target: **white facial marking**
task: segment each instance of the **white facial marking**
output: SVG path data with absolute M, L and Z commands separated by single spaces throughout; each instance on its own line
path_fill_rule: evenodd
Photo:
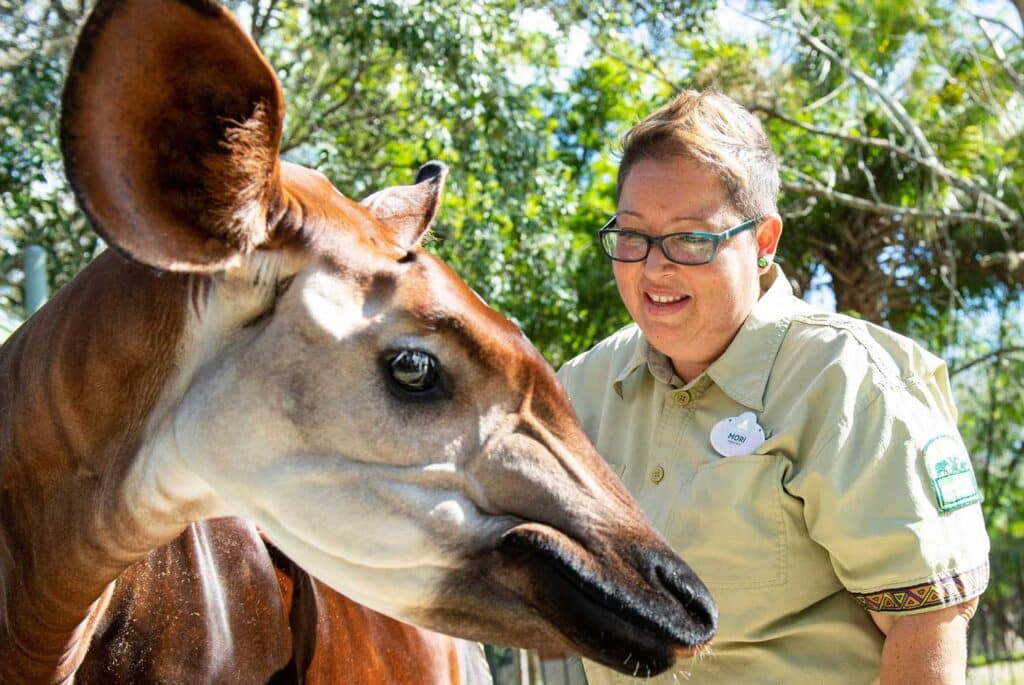
M 352 288 L 346 289 L 343 296 L 339 296 L 338 278 L 321 269 L 306 276 L 301 292 L 301 300 L 312 321 L 324 332 L 339 340 L 353 334 L 364 321 L 361 310 L 363 301 L 357 297 L 359 293 L 358 289 Z
M 451 528 L 459 528 L 465 524 L 467 520 L 467 515 L 464 506 L 458 501 L 451 499 L 440 502 L 434 506 L 430 513 L 431 518 L 444 527 Z
M 184 398 L 204 368 L 232 343 L 232 338 L 244 338 L 253 335 L 243 326 L 273 305 L 277 284 L 280 279 L 293 275 L 301 266 L 301 260 L 287 252 L 258 250 L 243 259 L 239 267 L 213 277 L 198 308 L 189 307 L 175 362 L 175 371 L 168 380 L 148 417 L 139 454 L 128 477 L 131 486 L 127 491 L 137 493 L 131 505 L 135 516 L 147 522 L 152 531 L 160 530 L 160 526 L 181 527 L 191 521 L 230 514 L 230 510 L 210 486 L 188 463 L 182 453 L 179 443 L 182 436 L 187 440 L 191 437 L 196 418 L 180 410 L 187 404 Z M 193 279 L 190 288 L 204 288 L 201 280 Z

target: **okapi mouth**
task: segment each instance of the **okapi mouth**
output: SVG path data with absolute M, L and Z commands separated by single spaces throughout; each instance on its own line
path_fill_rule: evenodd
M 561 532 L 543 525 L 532 523 L 516 526 L 504 534 L 498 546 L 499 553 L 529 568 L 532 588 L 531 603 L 535 610 L 560 629 L 569 642 L 575 644 L 585 657 L 626 674 L 645 677 L 655 675 L 669 669 L 677 657 L 693 655 L 709 643 L 717 628 L 717 609 L 709 593 L 693 572 L 666 549 L 664 554 L 652 550 L 648 544 L 642 552 L 624 539 L 609 545 L 609 556 L 601 558 Z M 622 559 L 623 552 L 632 558 Z

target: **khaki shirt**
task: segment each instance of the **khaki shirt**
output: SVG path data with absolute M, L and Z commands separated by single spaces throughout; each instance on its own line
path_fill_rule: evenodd
M 678 664 L 677 672 L 650 679 L 651 683 L 709 683 L 861 684 L 878 682 L 883 637 L 866 611 L 923 612 L 978 596 L 988 584 L 988 542 L 970 462 L 959 436 L 945 364 L 908 339 L 882 328 L 841 315 L 819 311 L 795 297 L 778 267 L 766 277 L 771 284 L 725 352 L 699 377 L 682 387 L 667 358 L 649 347 L 636 325 L 628 326 L 566 364 L 558 373 L 588 435 L 669 543 L 706 583 L 720 607 L 719 631 L 709 655 Z M 759 446 L 755 425 L 736 432 L 737 421 L 718 427 L 727 440 L 754 446 L 724 458 L 711 442 L 716 424 L 751 411 L 766 438 Z M 585 661 L 590 684 L 628 682 L 632 680 Z

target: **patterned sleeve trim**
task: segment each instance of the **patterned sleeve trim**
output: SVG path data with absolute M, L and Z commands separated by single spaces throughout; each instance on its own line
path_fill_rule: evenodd
M 980 595 L 988 585 L 989 577 L 989 567 L 987 563 L 982 566 L 960 574 L 941 577 L 921 584 L 869 593 L 851 593 L 854 598 L 864 609 L 875 612 L 907 612 L 942 606 L 951 606 Z

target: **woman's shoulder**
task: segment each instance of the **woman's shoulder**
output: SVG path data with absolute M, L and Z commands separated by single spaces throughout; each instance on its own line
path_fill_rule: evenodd
M 937 378 L 944 386 L 945 363 L 911 339 L 881 326 L 840 314 L 825 312 L 810 312 L 794 316 L 773 365 L 767 390 L 775 401 L 802 401 L 844 407 L 844 411 L 855 411 L 883 395 L 895 399 L 906 398 L 908 390 L 914 395 L 918 389 L 932 384 Z
M 780 358 L 792 357 L 791 363 L 822 368 L 836 365 L 854 372 L 871 370 L 880 377 L 898 383 L 913 377 L 931 376 L 944 365 L 943 361 L 911 338 L 879 325 L 839 313 L 819 311 L 808 311 L 793 316 L 790 328 L 780 352 Z
M 624 326 L 614 333 L 596 343 L 589 349 L 566 362 L 560 370 L 572 369 L 591 366 L 598 364 L 602 366 L 619 359 L 626 363 L 630 360 L 643 340 L 642 332 L 634 322 Z
M 589 349 L 566 362 L 558 371 L 559 378 L 567 388 L 571 385 L 577 385 L 585 379 L 590 382 L 602 383 L 622 372 L 634 359 L 643 341 L 642 333 L 636 323 L 630 323 L 595 344 Z

